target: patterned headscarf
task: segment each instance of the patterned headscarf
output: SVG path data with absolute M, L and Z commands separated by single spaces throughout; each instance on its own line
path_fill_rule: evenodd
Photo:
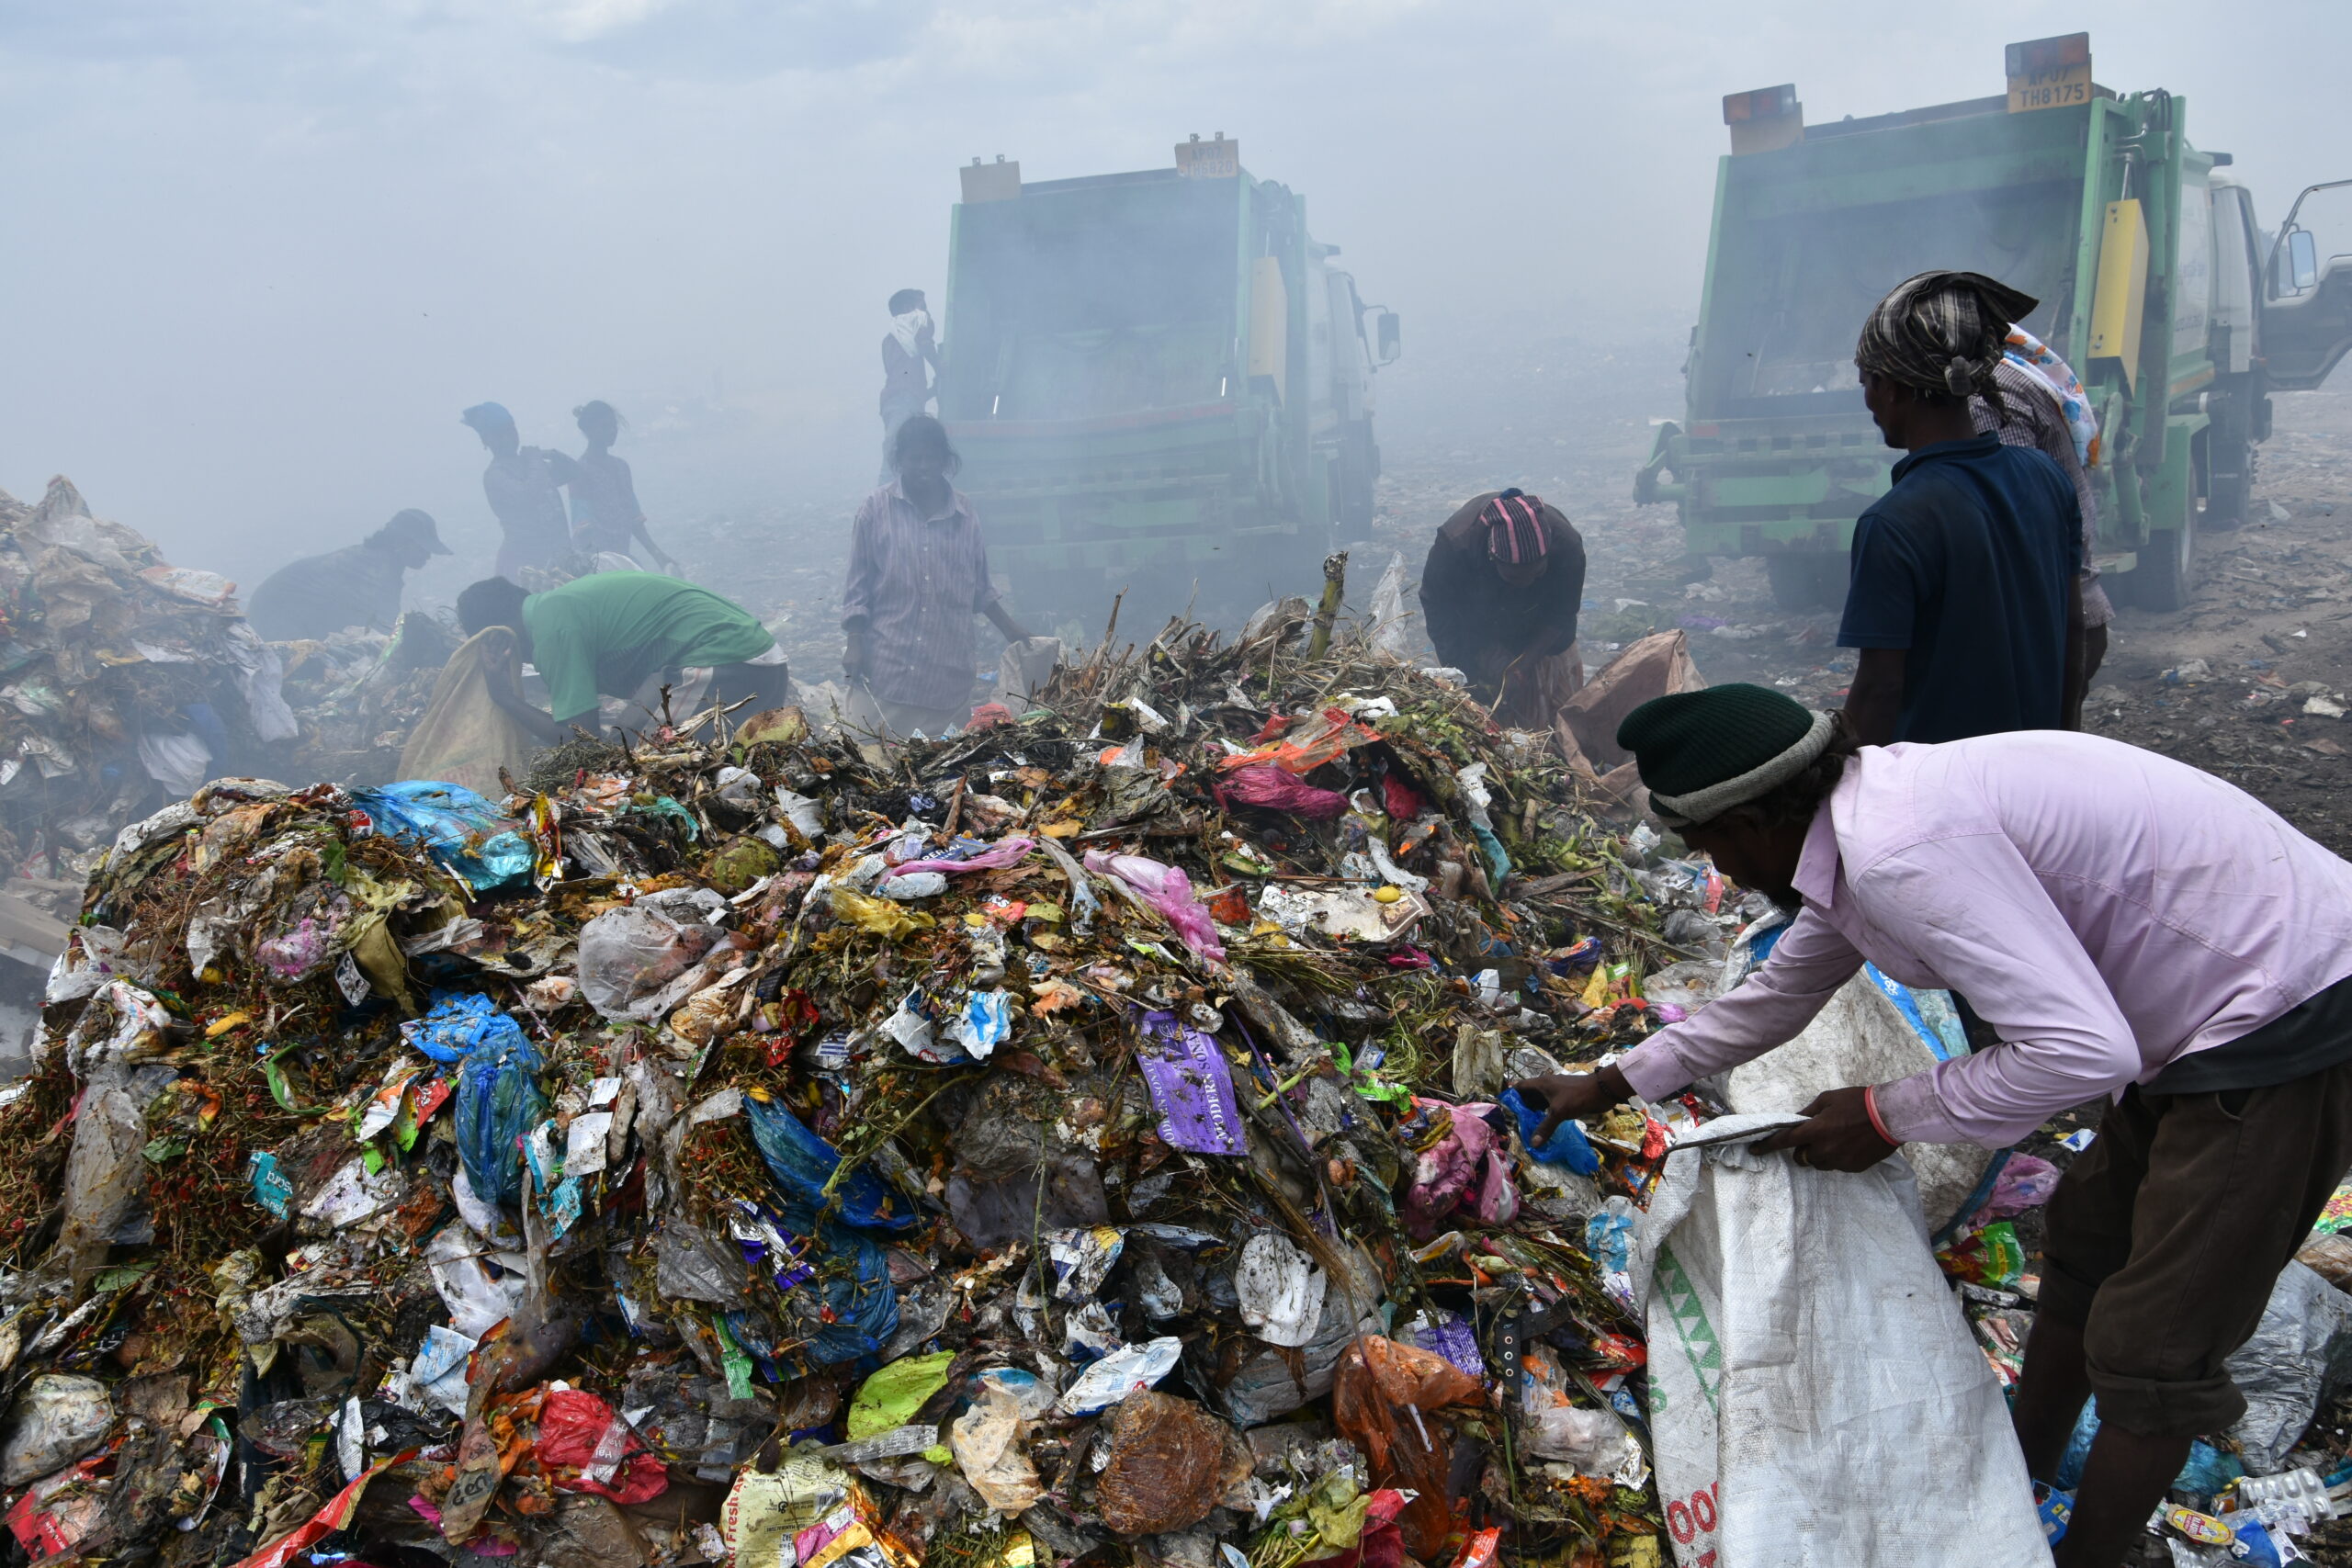
M 1993 372 L 2003 357 L 2010 322 L 2029 314 L 2040 301 L 1981 274 L 1937 270 L 1916 276 L 1891 291 L 1870 314 L 1860 335 L 1855 356 L 1858 367 L 1917 390 L 1963 400 L 1973 394 L 1984 398 L 1996 411 L 2005 409 Z
M 1499 563 L 1517 564 L 1540 558 L 1547 553 L 1548 542 L 1541 514 L 1542 500 L 1511 488 L 1499 493 L 1481 509 L 1477 520 L 1487 528 L 1488 556 Z

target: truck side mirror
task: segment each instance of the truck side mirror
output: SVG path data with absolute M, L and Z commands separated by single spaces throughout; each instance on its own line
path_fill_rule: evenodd
M 1375 317 L 1375 325 L 1378 362 L 1383 365 L 1391 364 L 1398 358 L 1400 352 L 1400 320 L 1396 312 L 1383 310 Z
M 2309 231 L 2298 228 L 2290 232 L 2288 239 L 2289 265 L 2292 289 L 2300 291 L 2314 287 L 2318 280 L 2318 269 L 2314 237 Z

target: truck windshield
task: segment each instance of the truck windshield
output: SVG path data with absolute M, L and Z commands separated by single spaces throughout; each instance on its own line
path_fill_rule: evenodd
M 1035 194 L 962 209 L 949 329 L 952 338 L 941 412 L 951 420 L 1057 421 L 1085 419 L 1215 401 L 1228 393 L 1237 310 L 1238 205 L 1232 182 L 1170 182 Z
M 2043 302 L 2024 324 L 2042 336 L 2071 307 L 2060 296 L 2073 259 L 2080 186 L 2054 181 L 1913 200 L 1871 204 L 1728 222 L 1717 257 L 1695 411 L 1714 418 L 1832 412 L 1861 406 L 1852 353 L 1866 315 L 1893 286 L 1924 270 L 1945 268 L 1980 271 L 2035 296 Z

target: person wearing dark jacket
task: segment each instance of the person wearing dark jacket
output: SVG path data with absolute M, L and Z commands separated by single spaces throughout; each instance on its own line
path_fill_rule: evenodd
M 1562 512 L 1515 489 L 1480 495 L 1464 503 L 1439 530 L 1424 566 L 1419 591 L 1424 624 L 1442 663 L 1464 671 L 1476 694 L 1506 726 L 1545 729 L 1584 679 L 1576 640 L 1587 562 L 1581 537 Z
M 265 639 L 275 641 L 321 639 L 351 626 L 389 633 L 399 621 L 404 575 L 424 567 L 433 556 L 453 553 L 440 541 L 435 519 L 420 510 L 402 510 L 357 545 L 291 561 L 264 580 L 246 601 L 246 618 Z
M 1888 445 L 1909 453 L 1893 467 L 1894 487 L 1860 515 L 1855 529 L 1838 645 L 1861 650 L 1844 713 L 1863 743 L 1942 742 L 2013 730 L 2064 728 L 2076 706 L 2084 643 L 2081 610 L 2082 521 L 2074 486 L 2048 455 L 1978 432 L 1970 403 L 1976 397 L 2006 423 L 2007 398 L 1998 378 L 2009 324 L 2035 309 L 2035 299 L 1975 273 L 1929 272 L 1907 280 L 1886 297 L 1866 321 L 1855 354 L 1864 401 Z

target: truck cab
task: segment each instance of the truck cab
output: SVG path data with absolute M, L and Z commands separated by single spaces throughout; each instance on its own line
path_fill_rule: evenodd
M 2189 592 L 2197 531 L 2237 526 L 2251 496 L 2253 446 L 2269 434 L 2268 391 L 2316 386 L 2352 340 L 2342 316 L 2346 278 L 2271 257 L 2287 240 L 2262 235 L 2249 192 L 2225 174 L 2229 155 L 2201 151 L 2187 138 L 2187 101 L 2161 90 L 2122 96 L 2092 82 L 2086 34 L 2010 46 L 2008 95 L 1808 126 L 1792 85 L 1733 95 L 1724 101 L 1735 151 L 1721 161 L 1702 308 L 1686 364 L 1686 416 L 1664 425 L 1635 486 L 1636 501 L 1677 503 L 1691 556 L 1761 556 L 1784 607 L 1840 603 L 1853 522 L 1888 486 L 1894 459 L 1862 406 L 1852 348 L 1869 310 L 1903 278 L 1937 267 L 1984 272 L 2040 299 L 2022 326 L 2051 344 L 2080 376 L 2101 422 L 2102 451 L 2092 471 L 2101 565 L 2143 604 L 2170 608 Z M 2277 283 L 2301 276 L 2309 281 L 2290 296 Z
M 1235 615 L 1310 581 L 1335 539 L 1369 535 L 1379 453 L 1373 436 L 1373 372 L 1397 353 L 1395 316 L 1365 307 L 1335 247 L 1309 235 L 1303 197 L 1242 169 L 1236 141 L 1182 143 L 1175 168 L 1024 183 L 1016 164 L 976 164 L 964 170 L 964 200 L 955 208 L 938 402 L 998 563 L 1024 607 L 1092 625 L 1124 590 L 1125 620 L 1182 610 Z

